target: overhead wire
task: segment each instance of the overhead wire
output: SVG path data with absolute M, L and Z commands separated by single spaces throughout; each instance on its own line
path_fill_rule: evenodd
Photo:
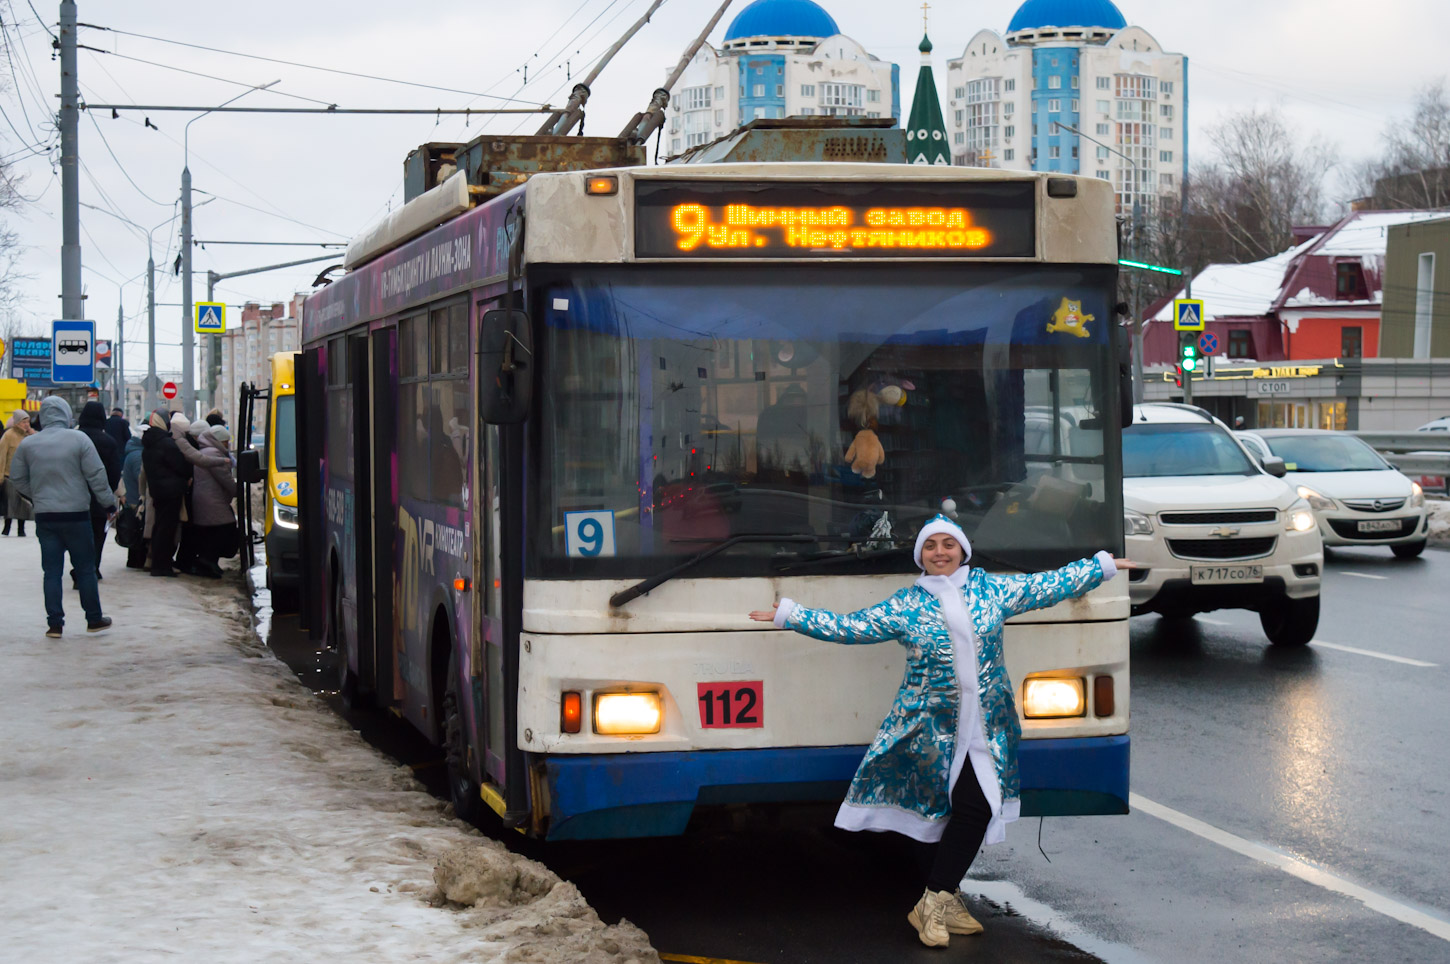
M 154 204 L 165 207 L 169 206 L 171 202 L 158 201 L 141 188 L 130 175 L 110 145 L 94 114 L 88 111 L 87 114 L 111 157 L 125 178 L 142 197 Z
M 300 226 L 345 238 L 348 236 L 339 232 L 298 220 L 289 216 L 268 211 L 212 192 L 199 189 L 194 189 L 196 193 L 205 194 L 231 204 L 259 213 L 291 222 Z
M 257 84 L 225 78 L 214 75 L 149 60 L 85 45 L 77 45 L 78 49 L 92 53 L 104 54 L 147 65 L 236 86 L 262 90 Z M 320 105 L 336 107 L 336 102 L 318 99 L 290 93 L 273 88 L 266 88 L 266 93 Z
M 27 0 L 27 4 L 36 20 L 51 38 L 54 41 L 58 41 L 56 34 L 51 31 L 49 25 L 40 17 L 33 4 L 32 0 Z
M 25 104 L 25 100 L 14 62 L 19 58 L 20 54 L 16 43 L 12 42 L 10 34 L 11 23 L 5 22 L 0 22 L 0 37 L 4 44 L 4 54 L 16 92 L 16 100 L 19 105 L 27 127 L 34 141 L 38 142 L 43 139 L 36 132 Z

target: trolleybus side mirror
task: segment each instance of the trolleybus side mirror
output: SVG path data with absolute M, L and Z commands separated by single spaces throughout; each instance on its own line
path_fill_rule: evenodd
M 1284 459 L 1277 457 L 1270 457 L 1262 460 L 1262 466 L 1267 473 L 1277 478 L 1282 478 L 1286 476 L 1287 472 L 1287 467 Z
M 479 331 L 478 402 L 481 419 L 490 424 L 510 424 L 522 422 L 528 417 L 532 401 L 535 364 L 531 326 L 526 311 L 495 309 L 483 313 Z
M 244 484 L 256 484 L 262 482 L 264 478 L 264 474 L 261 464 L 260 453 L 254 449 L 247 449 L 238 453 L 237 460 L 237 468 L 238 480 Z

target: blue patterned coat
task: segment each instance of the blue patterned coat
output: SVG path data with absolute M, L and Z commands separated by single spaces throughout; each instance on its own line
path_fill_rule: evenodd
M 887 808 L 934 825 L 933 840 L 950 815 L 950 773 L 957 736 L 961 686 L 955 672 L 952 643 L 939 601 L 924 589 L 914 585 L 869 608 L 845 615 L 796 606 L 783 620 L 784 627 L 821 640 L 847 644 L 866 644 L 898 639 L 907 649 L 906 669 L 898 695 L 854 777 L 845 804 L 856 808 Z M 998 575 L 971 568 L 964 592 L 977 637 L 978 691 L 985 736 L 1000 786 L 1003 812 L 1012 820 L 1021 806 L 1017 754 L 1021 729 L 1003 656 L 1003 624 L 1008 618 L 1083 595 L 1104 581 L 1104 567 L 1093 557 L 1050 572 L 1024 575 Z

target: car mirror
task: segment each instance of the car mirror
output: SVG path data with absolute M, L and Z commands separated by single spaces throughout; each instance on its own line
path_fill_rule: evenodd
M 480 415 L 483 421 L 490 424 L 509 424 L 523 422 L 528 416 L 532 404 L 534 363 L 532 333 L 527 314 L 523 311 L 495 309 L 483 313 L 479 331 L 478 400 Z
M 1267 473 L 1277 478 L 1284 478 L 1287 473 L 1287 469 L 1285 461 L 1281 458 L 1277 457 L 1270 457 L 1262 460 L 1261 465 Z
M 260 453 L 254 449 L 248 449 L 238 453 L 237 466 L 237 473 L 239 481 L 244 484 L 256 484 L 262 482 L 264 478 L 264 473 L 262 469 Z

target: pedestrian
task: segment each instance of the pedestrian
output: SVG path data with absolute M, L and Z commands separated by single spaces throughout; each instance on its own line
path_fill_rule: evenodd
M 123 410 L 119 407 L 111 408 L 111 413 L 105 424 L 105 430 L 115 443 L 123 458 L 128 444 L 132 437 L 129 421 L 125 418 Z
M 1246 425 L 1244 416 L 1235 416 L 1233 423 L 1233 429 L 1236 431 L 1241 431 L 1245 429 Z
M 150 575 L 157 577 L 175 577 L 173 559 L 184 500 L 190 485 L 191 467 L 179 449 L 172 435 L 172 415 L 164 410 L 158 409 L 151 414 L 142 440 L 143 448 L 142 458 L 148 496 L 146 528 L 150 531 Z M 188 421 L 179 412 L 176 417 L 184 428 Z
M 64 624 L 62 581 L 66 554 L 69 554 L 89 634 L 103 632 L 112 622 L 102 614 L 89 510 L 93 500 L 107 511 L 115 511 L 115 498 L 96 447 L 83 433 L 70 428 L 71 409 L 62 397 L 52 396 L 43 399 L 40 410 L 43 431 L 20 442 L 11 464 L 10 480 L 33 504 L 43 571 L 43 592 L 48 625 L 46 637 L 61 638 Z
M 195 479 L 195 463 L 192 461 L 192 486 L 188 488 L 183 505 L 182 520 L 179 527 L 178 546 L 175 555 L 175 567 L 178 572 L 196 575 L 194 571 L 197 555 L 195 514 L 193 502 Z M 203 420 L 190 421 L 174 413 L 172 422 L 173 438 L 180 444 L 184 441 L 189 442 L 194 453 L 199 443 L 200 434 L 210 426 Z M 182 450 L 185 457 L 186 451 Z
M 122 466 L 121 450 L 109 433 L 105 410 L 99 401 L 88 401 L 83 407 L 77 423 L 78 429 L 90 439 L 103 463 L 109 487 L 113 494 L 121 486 Z M 106 538 L 106 524 L 111 514 L 94 501 L 90 507 L 91 523 L 95 545 L 95 560 L 98 580 L 103 578 L 99 571 Z M 73 571 L 72 580 L 76 578 Z
M 133 436 L 128 440 L 123 459 L 121 500 L 124 512 L 133 512 L 143 525 L 140 531 L 144 532 L 144 510 L 145 502 L 141 484 L 143 448 L 141 438 Z M 131 545 L 127 547 L 127 568 L 140 569 L 146 568 L 147 539 L 142 535 L 137 535 Z
M 224 426 L 227 424 L 224 416 L 219 408 L 214 408 L 206 414 L 205 420 L 208 425 L 214 427 L 219 425 Z
M 236 518 L 231 505 L 237 489 L 226 447 L 231 432 L 223 425 L 209 426 L 204 423 L 192 423 L 204 426 L 194 447 L 184 433 L 174 433 L 178 446 L 193 467 L 190 536 L 190 559 L 178 552 L 177 567 L 179 571 L 214 579 L 223 577 L 218 559 L 235 555 L 237 548 Z
M 926 946 L 947 946 L 950 934 L 976 934 L 983 928 L 968 912 L 957 890 L 980 846 L 1005 840 L 1005 824 L 1017 819 L 1021 808 L 1016 751 L 1021 732 L 1011 684 L 1004 663 L 1002 629 L 1005 619 L 1085 594 L 1132 563 L 1102 552 L 1054 571 L 1024 575 L 995 575 L 967 565 L 972 549 L 962 529 L 942 514 L 922 526 L 915 543 L 914 559 L 922 574 L 913 585 L 872 607 L 848 614 L 807 609 L 783 598 L 772 610 L 751 612 L 749 617 L 829 642 L 860 644 L 898 640 L 907 650 L 907 670 L 894 704 L 857 771 L 834 823 L 845 830 L 891 830 L 936 846 L 923 894 L 907 917 Z
M 25 537 L 25 522 L 32 518 L 31 510 L 18 491 L 8 483 L 10 468 L 15 451 L 22 440 L 32 434 L 30 414 L 21 409 L 12 413 L 0 438 L 0 512 L 5 516 L 0 534 L 7 536 L 11 533 L 12 521 L 18 523 L 18 537 Z

